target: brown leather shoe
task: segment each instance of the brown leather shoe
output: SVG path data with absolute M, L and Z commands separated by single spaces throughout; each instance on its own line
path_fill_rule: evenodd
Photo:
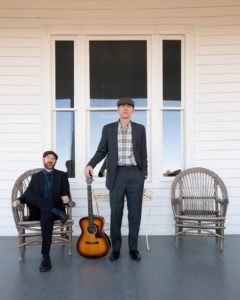
M 110 255 L 109 259 L 111 260 L 109 261 L 116 261 L 120 256 L 120 251 L 115 250 L 114 249 Z

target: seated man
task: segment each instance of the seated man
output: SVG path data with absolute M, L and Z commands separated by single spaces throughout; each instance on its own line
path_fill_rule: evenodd
M 42 258 L 41 263 L 39 268 L 40 272 L 45 272 L 51 270 L 50 248 L 52 240 L 53 222 L 58 219 L 60 219 L 63 225 L 68 218 L 65 212 L 65 206 L 69 203 L 70 191 L 68 178 L 66 173 L 55 169 L 55 167 L 58 157 L 56 153 L 52 151 L 47 151 L 43 153 L 43 160 L 44 170 L 38 173 L 32 175 L 32 177 L 28 187 L 21 197 L 13 202 L 13 207 L 17 207 L 21 203 L 26 203 L 29 208 L 30 220 L 40 220 L 42 236 L 42 250 L 41 248 Z

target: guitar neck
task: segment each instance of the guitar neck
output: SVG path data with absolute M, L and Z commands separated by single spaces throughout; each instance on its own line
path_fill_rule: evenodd
M 88 200 L 88 208 L 89 224 L 90 228 L 93 224 L 94 218 L 93 212 L 92 199 L 92 193 L 91 184 L 87 184 Z

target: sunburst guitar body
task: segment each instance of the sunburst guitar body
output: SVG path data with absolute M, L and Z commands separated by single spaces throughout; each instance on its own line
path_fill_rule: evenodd
M 91 178 L 87 178 L 88 200 L 88 216 L 81 218 L 79 222 L 79 225 L 81 229 L 81 234 L 77 242 L 77 251 L 81 256 L 89 258 L 98 258 L 103 257 L 107 255 L 111 247 L 110 241 L 108 237 L 103 231 L 104 221 L 104 217 L 100 216 L 93 215 L 92 203 L 92 199 L 91 184 L 93 180 Z

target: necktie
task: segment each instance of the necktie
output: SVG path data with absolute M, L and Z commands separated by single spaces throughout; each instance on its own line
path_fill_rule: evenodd
M 52 200 L 52 177 L 51 173 L 47 173 L 47 178 L 48 192 L 48 199 L 50 203 Z

